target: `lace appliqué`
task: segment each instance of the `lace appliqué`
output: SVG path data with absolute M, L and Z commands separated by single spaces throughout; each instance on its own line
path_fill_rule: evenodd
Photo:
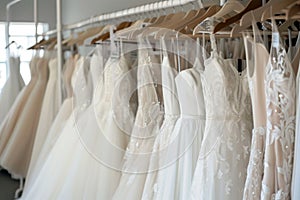
M 261 199 L 290 199 L 290 190 L 292 174 L 293 157 L 295 126 L 295 80 L 291 65 L 288 61 L 285 50 L 282 47 L 277 50 L 277 54 L 271 58 L 267 67 L 266 81 L 267 111 L 267 126 L 266 145 L 263 182 L 261 195 Z
M 247 177 L 245 185 L 243 200 L 255 200 L 259 199 L 261 191 L 261 185 L 263 174 L 263 166 L 264 150 L 265 146 L 266 128 L 264 127 L 260 127 L 253 129 L 251 149 L 249 162 L 247 172 Z

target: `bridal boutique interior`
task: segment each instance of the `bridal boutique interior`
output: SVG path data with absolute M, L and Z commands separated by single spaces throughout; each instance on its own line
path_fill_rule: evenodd
M 227 0 L 215 1 L 183 0 L 142 0 L 109 1 L 55 0 L 9 0 L 1 2 L 0 35 L 3 41 L 0 45 L 0 199 L 44 200 L 121 200 L 125 199 L 136 200 L 272 200 L 300 200 L 300 111 L 299 107 L 300 23 L 300 0 Z

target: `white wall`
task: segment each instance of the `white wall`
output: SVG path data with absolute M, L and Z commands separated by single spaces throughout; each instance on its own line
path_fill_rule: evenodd
M 22 1 L 12 6 L 10 10 L 11 21 L 22 22 L 33 22 L 34 18 L 33 11 L 33 0 L 22 0 Z M 49 24 L 51 29 L 55 28 L 56 20 L 56 0 L 38 0 L 38 18 L 39 22 L 44 22 Z M 13 0 L 0 0 L 0 21 L 6 21 L 6 4 L 12 1 Z
M 63 19 L 63 23 L 66 24 L 74 23 L 75 22 L 86 19 L 92 16 L 99 15 L 104 13 L 116 11 L 136 6 L 142 5 L 147 3 L 156 2 L 160 0 L 62 0 L 63 4 L 62 3 L 63 13 L 62 15 Z

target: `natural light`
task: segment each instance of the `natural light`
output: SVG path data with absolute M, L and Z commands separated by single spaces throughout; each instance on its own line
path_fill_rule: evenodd
M 20 72 L 26 85 L 29 82 L 31 77 L 30 73 L 29 64 L 34 52 L 30 50 L 27 50 L 27 48 L 35 44 L 35 27 L 34 23 L 20 23 L 14 22 L 10 24 L 9 34 L 10 34 L 9 42 L 15 41 L 17 45 L 21 46 L 20 50 L 16 48 L 16 45 L 12 45 L 8 48 L 10 48 L 11 56 L 20 56 L 20 62 L 21 60 L 20 68 Z M 0 40 L 0 92 L 8 77 L 7 75 L 6 56 L 6 51 L 5 46 L 7 45 L 5 40 Z M 40 35 L 44 32 L 48 30 L 48 24 L 43 23 L 39 23 L 37 31 L 39 35 Z M 0 22 L 0 38 L 5 38 L 5 22 Z M 42 36 L 38 36 L 38 40 L 40 40 Z

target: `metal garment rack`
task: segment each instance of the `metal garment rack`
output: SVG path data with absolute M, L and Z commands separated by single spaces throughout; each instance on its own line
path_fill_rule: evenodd
M 62 10 L 61 6 L 62 0 L 56 0 L 56 9 L 57 21 L 56 30 L 51 30 L 42 34 L 45 35 L 43 36 L 56 34 L 57 38 L 57 47 L 58 73 L 58 77 L 61 77 L 61 71 L 63 64 L 63 56 L 62 39 L 62 35 L 64 31 L 72 31 L 79 28 L 85 27 L 85 26 L 97 23 L 107 23 L 112 20 L 121 19 L 125 17 L 152 12 L 160 10 L 164 10 L 170 8 L 174 8 L 179 6 L 183 7 L 184 5 L 191 4 L 196 4 L 200 7 L 203 7 L 201 0 L 165 0 L 135 7 L 114 12 L 91 17 L 91 18 L 83 20 L 79 22 L 63 26 L 62 21 Z M 59 89 L 62 82 L 59 82 Z
M 56 0 L 56 5 L 57 23 L 56 30 L 51 30 L 47 32 L 43 33 L 44 36 L 56 34 L 57 36 L 57 55 L 59 72 L 58 76 L 61 76 L 60 72 L 62 68 L 63 63 L 62 40 L 62 35 L 64 31 L 72 31 L 76 29 L 83 28 L 83 27 L 97 23 L 107 23 L 112 20 L 122 19 L 125 17 L 129 17 L 135 15 L 148 13 L 166 9 L 173 8 L 181 6 L 182 7 L 189 4 L 193 4 L 193 5 L 197 4 L 200 8 L 203 7 L 201 0 L 167 0 L 156 2 L 135 7 L 114 12 L 91 17 L 91 18 L 80 21 L 79 22 L 63 26 L 61 17 L 62 13 L 61 6 L 61 0 Z

